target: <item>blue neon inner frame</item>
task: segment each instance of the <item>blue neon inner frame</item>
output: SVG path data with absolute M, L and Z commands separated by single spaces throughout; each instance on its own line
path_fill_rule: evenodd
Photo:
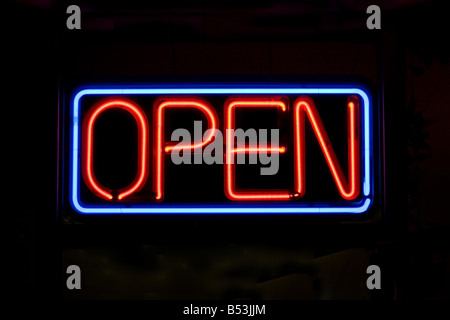
M 329 214 L 362 214 L 368 211 L 373 203 L 374 194 L 373 133 L 373 109 L 371 95 L 368 89 L 361 85 L 308 86 L 304 84 L 291 84 L 284 85 L 209 85 L 191 85 L 182 84 L 176 85 L 120 86 L 92 86 L 79 89 L 72 94 L 70 105 L 70 136 L 69 179 L 69 201 L 72 208 L 81 214 L 91 215 L 106 214 Z M 362 104 L 361 110 L 362 116 L 362 169 L 361 173 L 362 185 L 362 198 L 357 201 L 346 201 L 342 203 L 316 203 L 316 204 L 297 202 L 253 204 L 237 202 L 233 203 L 207 204 L 175 204 L 171 203 L 125 204 L 118 203 L 89 205 L 83 204 L 80 200 L 80 182 L 82 178 L 80 171 L 80 141 L 81 129 L 79 116 L 80 100 L 83 96 L 95 95 L 188 95 L 215 94 L 226 95 L 249 94 L 254 95 L 261 94 L 265 95 L 272 94 L 302 94 L 327 95 L 332 94 L 355 95 L 360 97 Z

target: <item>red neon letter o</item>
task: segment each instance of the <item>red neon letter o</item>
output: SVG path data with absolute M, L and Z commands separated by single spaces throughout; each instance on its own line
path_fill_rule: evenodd
M 103 199 L 109 200 L 113 200 L 112 190 L 104 187 L 96 180 L 93 170 L 93 130 L 95 121 L 101 113 L 107 110 L 117 108 L 122 109 L 130 113 L 136 120 L 138 128 L 138 168 L 136 176 L 132 183 L 128 186 L 122 189 L 118 190 L 118 201 L 141 189 L 147 179 L 148 173 L 148 131 L 149 133 L 147 118 L 144 112 L 138 105 L 131 101 L 123 98 L 116 98 L 102 100 L 93 106 L 86 116 L 83 122 L 83 164 L 82 172 L 85 181 L 90 190 Z

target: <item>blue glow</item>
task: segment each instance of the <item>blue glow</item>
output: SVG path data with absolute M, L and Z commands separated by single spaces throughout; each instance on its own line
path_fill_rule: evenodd
M 93 88 L 83 89 L 77 92 L 73 99 L 72 106 L 72 119 L 70 179 L 70 199 L 72 207 L 80 213 L 85 214 L 340 214 L 344 213 L 357 214 L 366 212 L 371 204 L 371 174 L 373 170 L 371 160 L 373 151 L 371 122 L 372 116 L 372 106 L 367 92 L 362 88 L 356 86 L 342 87 L 325 86 L 319 87 L 294 87 L 290 84 L 285 87 L 256 85 L 251 88 L 213 85 L 198 87 L 188 87 L 180 84 L 179 86 L 173 85 L 169 86 L 154 86 L 143 88 L 135 88 L 127 86 L 122 88 Z M 144 207 L 140 206 L 109 205 L 88 207 L 81 204 L 79 200 L 79 103 L 84 95 L 141 95 L 199 94 L 339 94 L 352 94 L 359 95 L 363 102 L 363 115 L 364 165 L 362 177 L 364 200 L 359 204 L 345 202 L 345 205 L 317 204 L 319 206 L 310 206 L 304 203 L 297 203 L 293 205 L 264 206 L 235 204 L 231 204 L 227 207 L 220 205 L 211 205 L 201 204 L 197 206 L 192 205 L 155 204 Z

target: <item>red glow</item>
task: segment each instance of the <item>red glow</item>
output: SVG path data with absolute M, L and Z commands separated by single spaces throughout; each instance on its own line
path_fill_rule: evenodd
M 104 99 L 91 108 L 85 118 L 83 124 L 83 140 L 84 152 L 82 173 L 85 181 L 90 190 L 103 199 L 109 200 L 113 199 L 112 190 L 104 187 L 99 183 L 95 177 L 93 170 L 93 134 L 94 124 L 99 115 L 106 110 L 117 108 L 122 109 L 132 114 L 136 121 L 138 128 L 138 172 L 132 183 L 128 186 L 117 191 L 119 193 L 116 199 L 120 200 L 141 189 L 147 179 L 148 173 L 148 143 L 147 139 L 149 130 L 146 116 L 141 108 L 135 103 L 123 98 L 118 99 Z
M 231 150 L 231 152 L 236 153 L 250 153 L 269 152 L 274 152 L 285 153 L 286 151 L 287 150 L 283 147 L 275 148 L 267 147 L 269 148 L 248 147 L 244 147 L 246 148 L 236 148 Z
M 154 167 L 154 189 L 156 193 L 156 199 L 160 201 L 163 197 L 164 183 L 162 176 L 164 171 L 164 152 L 168 153 L 173 150 L 183 150 L 190 149 L 192 150 L 201 149 L 208 144 L 211 143 L 214 136 L 214 132 L 217 128 L 218 124 L 218 117 L 215 111 L 209 103 L 199 98 L 174 98 L 160 98 L 155 101 L 154 116 L 156 120 L 155 131 L 155 153 L 154 155 L 156 163 Z M 202 141 L 195 141 L 190 145 L 182 146 L 173 144 L 164 146 L 164 110 L 167 108 L 194 108 L 199 110 L 206 116 L 208 123 L 208 129 L 213 129 L 206 139 Z
M 360 177 L 359 160 L 359 139 L 357 122 L 356 120 L 359 113 L 359 105 L 358 100 L 354 98 L 350 98 L 348 102 L 347 112 L 348 128 L 348 155 L 349 159 L 348 170 L 348 175 L 350 178 L 350 183 L 348 183 L 343 173 L 332 146 L 313 101 L 307 97 L 299 97 L 294 104 L 294 113 L 295 119 L 294 123 L 295 137 L 295 189 L 301 197 L 305 192 L 305 163 L 304 156 L 305 145 L 304 141 L 305 125 L 305 118 L 304 114 L 306 113 L 317 138 L 335 182 L 341 195 L 344 199 L 351 200 L 357 197 L 360 191 L 359 182 Z
M 232 135 L 233 131 L 235 128 L 235 108 L 249 107 L 254 108 L 279 108 L 283 112 L 287 110 L 286 104 L 280 99 L 264 99 L 258 98 L 256 99 L 228 99 L 225 104 L 225 111 L 226 149 L 225 178 L 225 193 L 228 198 L 232 200 L 275 200 L 290 199 L 291 197 L 288 190 L 270 190 L 264 191 L 260 190 L 248 191 L 237 191 L 235 188 L 235 171 L 234 156 L 238 153 L 247 153 L 254 152 L 258 153 L 263 151 L 278 152 L 283 153 L 286 151 L 285 147 L 275 148 L 268 147 L 266 148 L 251 147 L 237 148 L 234 147 L 234 139 Z

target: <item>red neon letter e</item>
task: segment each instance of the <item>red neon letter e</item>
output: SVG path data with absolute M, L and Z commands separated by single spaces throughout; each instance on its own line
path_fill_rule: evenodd
M 238 153 L 248 153 L 253 152 L 258 153 L 264 151 L 277 152 L 284 153 L 286 148 L 282 147 L 275 149 L 270 147 L 262 149 L 257 146 L 248 146 L 235 148 L 234 146 L 235 112 L 235 108 L 279 108 L 283 112 L 287 110 L 286 104 L 281 99 L 261 98 L 237 99 L 228 99 L 225 103 L 224 114 L 225 112 L 226 146 L 225 181 L 225 195 L 231 200 L 245 200 L 249 201 L 262 200 L 287 200 L 291 198 L 289 191 L 278 190 L 262 191 L 259 190 L 255 191 L 237 191 L 235 188 L 235 171 L 234 156 Z

